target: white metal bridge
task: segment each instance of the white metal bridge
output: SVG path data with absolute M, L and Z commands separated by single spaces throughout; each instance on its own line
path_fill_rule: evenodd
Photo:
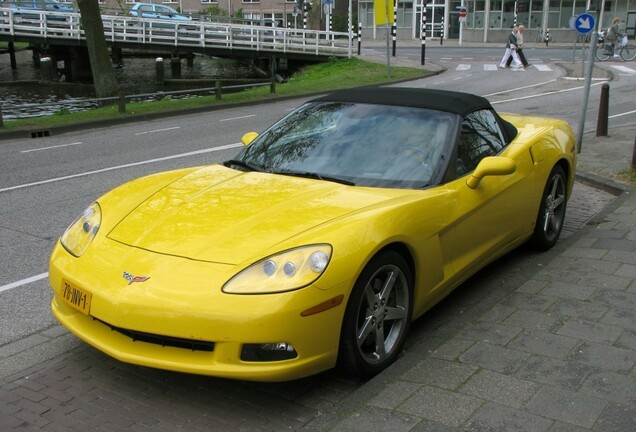
M 185 21 L 154 19 L 111 15 L 103 15 L 102 18 L 106 40 L 109 45 L 123 48 L 166 49 L 195 52 L 211 55 L 234 57 L 284 56 L 291 59 L 322 60 L 332 57 L 352 57 L 352 36 L 347 33 L 225 23 L 198 21 Z M 0 40 L 35 43 L 66 45 L 83 45 L 85 41 L 79 13 L 48 12 L 9 8 L 0 8 Z

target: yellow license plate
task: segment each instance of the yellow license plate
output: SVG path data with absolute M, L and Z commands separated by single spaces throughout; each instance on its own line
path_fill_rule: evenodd
M 91 299 L 92 297 L 91 293 L 87 291 L 74 286 L 67 282 L 63 280 L 62 298 L 65 302 L 74 308 L 85 314 L 88 314 L 90 310 Z

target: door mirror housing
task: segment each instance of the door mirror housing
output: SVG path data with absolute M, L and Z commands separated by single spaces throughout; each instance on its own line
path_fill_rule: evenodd
M 475 189 L 483 178 L 489 176 L 497 176 L 508 175 L 514 173 L 516 169 L 516 164 L 513 159 L 502 157 L 484 157 L 467 180 L 467 184 L 471 189 Z

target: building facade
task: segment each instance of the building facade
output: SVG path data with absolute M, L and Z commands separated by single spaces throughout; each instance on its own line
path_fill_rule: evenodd
M 503 41 L 513 25 L 523 24 L 526 28 L 526 41 L 544 41 L 547 34 L 554 42 L 574 42 L 578 35 L 570 26 L 572 17 L 586 12 L 588 0 L 396 0 L 397 39 L 421 39 L 422 7 L 426 7 L 426 38 L 458 39 L 460 35 L 460 24 L 462 40 L 469 42 L 498 42 Z M 374 25 L 374 0 L 350 0 L 351 6 L 344 0 L 304 0 L 312 7 L 307 16 L 303 17 L 302 0 L 147 0 L 151 2 L 165 4 L 185 13 L 198 13 L 211 7 L 221 15 L 233 16 L 240 14 L 245 20 L 295 28 L 328 29 L 329 15 L 348 18 L 349 6 L 353 12 L 353 22 L 361 25 L 363 39 L 384 39 L 389 28 Z M 636 0 L 597 0 L 599 4 L 598 22 L 600 28 L 607 28 L 613 17 L 621 17 L 623 30 L 632 41 L 636 35 Z M 125 11 L 136 1 L 128 0 L 100 0 L 100 4 L 107 10 Z M 467 10 L 465 22 L 460 23 L 460 8 Z

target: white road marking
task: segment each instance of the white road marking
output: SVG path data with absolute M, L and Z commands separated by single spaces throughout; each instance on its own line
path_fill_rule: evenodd
M 544 93 L 515 98 L 499 101 L 491 102 L 492 105 L 496 104 L 510 102 L 518 101 L 528 99 L 539 97 L 566 92 L 578 90 L 582 89 L 584 87 L 580 86 L 574 88 Z M 596 84 L 591 84 L 591 86 L 597 86 L 603 83 L 594 83 Z
M 608 116 L 608 118 L 615 118 L 620 117 L 626 115 L 636 114 L 636 110 L 635 110 L 627 112 L 618 114 Z
M 257 115 L 245 115 L 247 116 L 234 117 L 232 118 L 220 119 L 219 122 L 231 121 L 236 120 L 244 119 L 254 117 Z
M 80 145 L 84 143 L 82 142 L 77 142 L 73 143 L 59 145 L 51 146 L 26 150 L 20 151 L 20 153 L 26 153 L 38 151 L 47 150 L 51 149 Z
M 180 129 L 179 125 L 175 127 L 159 129 L 135 133 L 135 136 L 143 135 L 148 134 L 161 132 L 173 130 L 178 129 Z
M 557 81 L 558 80 L 554 79 L 544 82 L 530 85 L 514 88 L 516 89 L 507 90 L 489 94 L 485 95 L 481 95 L 484 97 L 487 97 L 509 92 L 511 91 L 515 91 L 519 90 L 524 89 L 541 86 Z
M 24 184 L 14 186 L 0 189 L 0 193 L 34 186 L 57 182 L 65 180 L 97 174 L 116 170 L 126 168 L 175 159 L 203 154 L 220 151 L 243 146 L 243 143 L 235 143 L 222 146 L 210 148 L 184 153 L 158 158 L 126 164 L 104 168 L 92 171 L 65 176 Z
M 472 67 L 471 66 L 470 64 L 459 64 L 456 69 L 458 71 L 463 71 L 468 70 Z
M 533 64 L 532 66 L 539 70 L 540 71 L 545 72 L 554 70 L 549 66 L 544 64 Z
M 628 73 L 628 74 L 632 75 L 636 74 L 636 70 L 633 69 L 625 66 L 616 65 L 612 65 L 612 68 L 614 68 L 622 72 Z
M 6 291 L 15 288 L 31 283 L 37 281 L 44 279 L 48 277 L 48 273 L 42 273 L 37 275 L 17 281 L 6 285 L 0 286 L 0 292 Z
M 496 64 L 485 64 L 484 67 L 484 71 L 496 71 L 498 67 Z

